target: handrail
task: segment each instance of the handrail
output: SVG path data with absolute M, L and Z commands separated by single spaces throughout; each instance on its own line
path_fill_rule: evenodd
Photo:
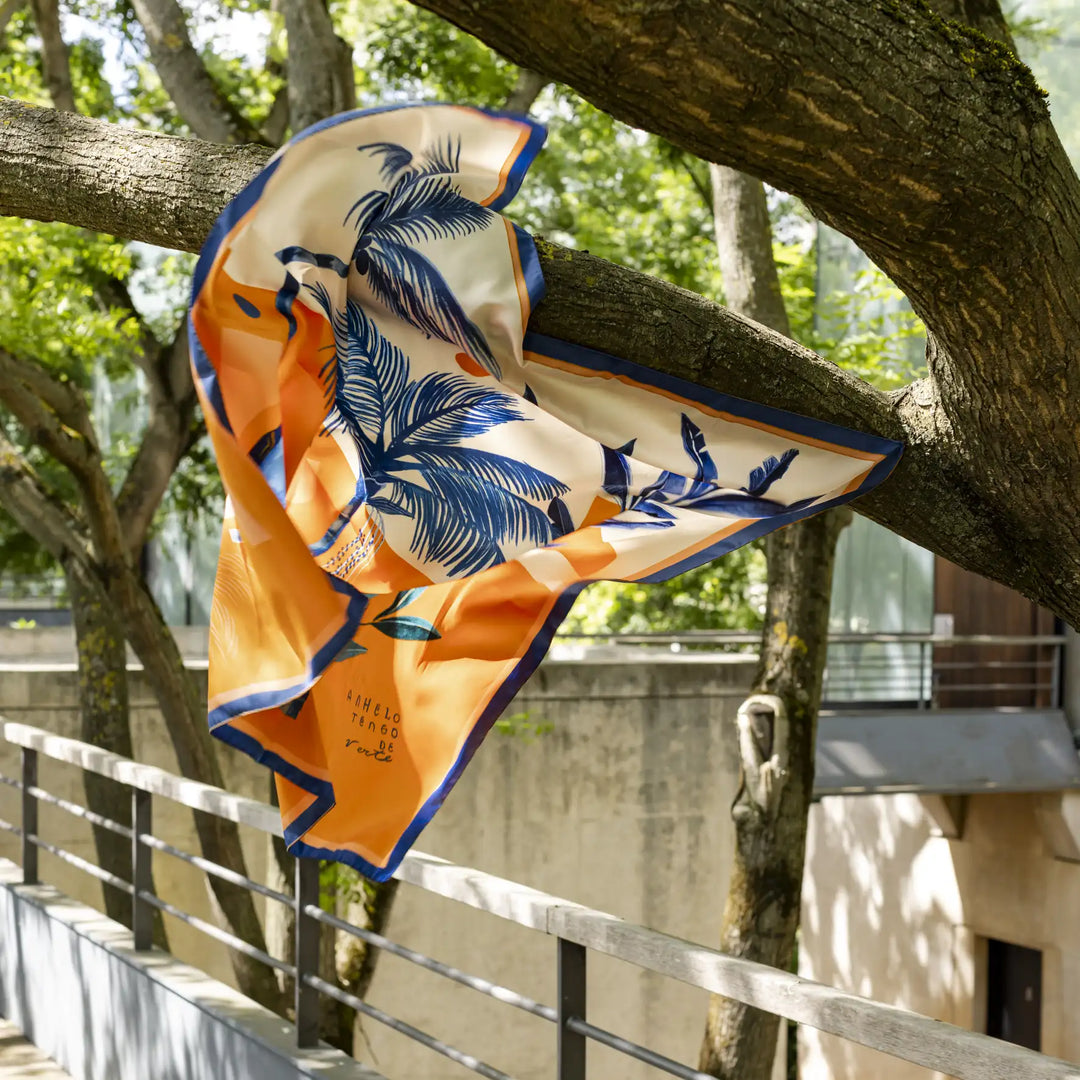
M 828 634 L 828 644 L 864 644 L 873 643 L 928 644 L 943 646 L 982 645 L 1063 645 L 1067 639 L 1064 634 L 1016 635 L 982 634 L 944 635 L 927 632 L 844 632 Z M 759 632 L 711 630 L 686 630 L 677 632 L 615 633 L 569 633 L 556 635 L 554 643 L 597 641 L 636 644 L 662 644 L 672 642 L 688 642 L 732 644 L 758 644 L 762 638 Z
M 958 1027 L 671 936 L 506 879 L 414 851 L 405 857 L 396 875 L 404 882 L 570 943 L 615 957 L 637 966 L 744 1003 L 963 1080 L 1012 1080 L 1020 1075 L 1035 1080 L 1080 1080 L 1080 1067 Z M 120 781 L 131 786 L 275 835 L 280 833 L 280 817 L 273 807 L 214 787 L 180 778 L 156 767 L 139 764 L 81 742 L 18 723 L 4 722 L 1 730 L 9 742 Z M 587 1034 L 584 1016 L 562 1019 L 568 1030 Z M 305 975 L 303 983 L 341 998 L 318 979 Z M 168 911 L 170 905 L 140 892 L 140 897 Z

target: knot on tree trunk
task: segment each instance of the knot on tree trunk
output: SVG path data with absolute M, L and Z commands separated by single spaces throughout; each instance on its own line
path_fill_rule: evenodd
M 770 819 L 775 817 L 784 785 L 788 777 L 788 722 L 786 705 L 777 695 L 755 694 L 745 699 L 738 711 L 736 719 L 741 769 L 741 785 L 732 808 L 735 819 L 758 813 Z

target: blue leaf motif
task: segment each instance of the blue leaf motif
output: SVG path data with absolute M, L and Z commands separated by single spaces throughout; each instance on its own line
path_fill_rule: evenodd
M 309 692 L 305 692 L 281 706 L 281 711 L 291 718 L 296 719 L 300 713 L 309 696 Z
M 392 604 L 388 607 L 376 617 L 376 621 L 383 619 L 391 615 L 412 603 L 424 592 L 426 587 L 418 587 L 398 592 Z
M 515 398 L 509 395 L 493 391 L 482 384 L 446 373 L 428 374 L 408 387 L 395 404 L 395 425 L 389 449 L 392 453 L 399 447 L 414 443 L 455 444 L 511 421 L 526 420 Z
M 557 538 L 567 535 L 575 530 L 575 526 L 567 506 L 561 498 L 555 497 L 550 502 L 548 508 L 548 517 L 551 523 L 553 537 Z
M 704 435 L 699 427 L 684 413 L 681 416 L 683 444 L 687 452 L 694 462 L 695 466 L 694 479 L 701 481 L 715 481 L 718 475 L 716 467 L 706 447 Z
M 383 161 L 380 167 L 380 173 L 386 183 L 390 183 L 401 172 L 408 168 L 413 159 L 412 152 L 400 144 L 388 142 L 376 142 L 357 146 L 357 151 L 383 155 Z
M 479 449 L 449 446 L 433 447 L 414 447 L 406 455 L 424 471 L 432 466 L 471 472 L 482 480 L 508 488 L 518 494 L 534 499 L 549 499 L 566 493 L 569 489 L 567 485 L 539 469 L 512 458 Z
M 779 460 L 774 456 L 768 457 L 761 466 L 753 469 L 750 476 L 748 485 L 742 490 L 753 496 L 763 496 L 775 482 L 784 476 L 791 464 L 800 452 L 794 448 L 784 451 Z
M 475 358 L 486 370 L 499 377 L 501 370 L 483 334 L 467 316 L 440 272 L 423 254 L 410 248 L 389 242 L 377 240 L 367 247 L 357 249 L 357 270 L 364 274 L 373 294 L 392 314 L 416 327 L 428 335 L 458 346 Z
M 444 180 L 436 176 L 403 182 L 391 196 L 379 214 L 366 231 L 366 237 L 370 243 L 393 243 L 403 245 L 414 245 L 440 238 L 458 237 L 489 226 L 496 216 L 493 211 L 464 197 Z
M 400 640 L 425 641 L 439 640 L 441 636 L 432 623 L 414 616 L 400 615 L 387 619 L 381 619 L 371 624 L 377 630 L 388 637 Z

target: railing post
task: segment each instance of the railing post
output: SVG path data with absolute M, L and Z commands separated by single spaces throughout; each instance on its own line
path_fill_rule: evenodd
M 320 890 L 320 863 L 316 859 L 297 857 L 295 861 L 295 1021 L 297 1033 L 297 1045 L 302 1048 L 316 1046 L 319 1038 L 319 992 L 305 983 L 305 975 L 318 975 L 320 924 L 304 912 L 307 906 L 318 906 Z
M 559 938 L 557 944 L 558 1041 L 557 1046 L 558 1074 L 556 1080 L 586 1080 L 586 1036 L 569 1029 L 568 1022 L 570 1018 L 586 1019 L 586 969 L 587 951 L 584 946 Z
M 152 850 L 140 840 L 140 834 L 150 834 L 152 827 L 152 795 L 147 791 L 132 787 L 132 883 L 133 887 L 132 902 L 132 927 L 135 951 L 144 951 L 153 948 L 153 908 L 140 897 L 140 892 L 152 892 Z
M 36 750 L 24 746 L 21 751 L 21 780 L 22 784 L 21 807 L 23 884 L 37 884 L 39 880 L 38 867 L 38 849 L 36 842 L 38 831 L 38 800 L 31 794 L 30 789 L 38 785 L 38 754 Z

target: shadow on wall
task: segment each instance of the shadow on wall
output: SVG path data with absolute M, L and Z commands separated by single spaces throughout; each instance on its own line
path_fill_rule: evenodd
M 930 821 L 917 795 L 826 797 L 812 807 L 807 850 L 807 870 L 803 891 L 800 975 L 963 1026 L 969 1015 L 973 968 L 970 942 L 964 929 L 964 911 L 949 841 L 932 835 Z M 939 1074 L 805 1027 L 800 1029 L 800 1080 L 927 1080 Z

